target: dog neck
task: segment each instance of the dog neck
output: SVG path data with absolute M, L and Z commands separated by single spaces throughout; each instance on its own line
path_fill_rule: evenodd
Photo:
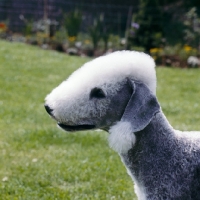
M 167 165 L 166 157 L 170 160 L 173 154 L 173 149 L 171 145 L 171 141 L 173 141 L 174 135 L 174 130 L 168 122 L 162 111 L 161 111 L 156 114 L 151 121 L 144 130 L 134 133 L 135 137 L 136 137 L 135 142 L 132 148 L 125 153 L 119 153 L 120 156 L 127 169 L 128 173 L 134 181 L 135 185 L 135 191 L 139 199 L 144 200 L 150 198 L 149 194 L 154 192 L 156 187 L 157 189 L 162 182 L 163 176 L 162 171 L 167 171 L 162 169 Z M 165 155 L 168 154 L 169 156 Z

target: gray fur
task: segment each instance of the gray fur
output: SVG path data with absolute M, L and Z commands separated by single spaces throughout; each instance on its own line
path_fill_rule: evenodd
M 143 188 L 146 195 L 145 199 L 156 200 L 166 199 L 170 200 L 174 199 L 179 200 L 200 200 L 200 135 L 194 142 L 184 137 L 184 132 L 182 138 L 177 135 L 175 130 L 171 126 L 160 109 L 158 109 L 158 104 L 156 98 L 144 84 L 141 83 L 137 84 L 135 95 L 136 99 L 136 103 L 132 96 L 128 105 L 131 108 L 126 109 L 125 113 L 122 118 L 122 120 L 130 120 L 135 125 L 134 118 L 137 123 L 139 119 L 138 130 L 140 131 L 135 131 L 136 141 L 135 145 L 126 153 L 120 155 L 125 165 L 131 173 L 131 174 Z M 140 123 L 142 125 L 145 118 L 140 114 L 145 112 L 149 112 L 153 115 L 149 124 L 144 129 L 140 128 Z M 144 109 L 139 109 L 142 105 L 143 106 L 143 102 L 147 103 Z M 135 115 L 141 115 L 136 119 Z M 153 102 L 150 105 L 149 102 Z
M 121 121 L 128 121 L 131 123 L 132 127 L 132 132 L 136 132 L 141 130 L 145 128 L 148 125 L 152 118 L 155 114 L 157 112 L 160 110 L 160 107 L 155 96 L 150 91 L 143 83 L 138 82 L 129 80 L 129 81 L 131 88 L 132 86 L 133 92 L 125 110 L 121 119 Z
M 59 124 L 64 130 L 73 131 L 91 128 L 96 128 L 105 130 L 109 132 L 110 146 L 118 152 L 128 171 L 135 183 L 136 187 L 136 193 L 140 200 L 200 200 L 200 134 L 193 135 L 186 132 L 180 132 L 173 129 L 163 114 L 155 95 L 154 89 L 143 83 L 139 78 L 129 77 L 127 72 L 127 77 L 117 82 L 117 80 L 113 81 L 103 82 L 103 77 L 98 83 L 96 87 L 100 88 L 105 95 L 100 98 L 96 97 L 91 97 L 90 90 L 94 87 L 88 88 L 80 94 L 78 89 L 72 94 L 67 92 L 72 87 L 71 82 L 68 86 L 68 80 L 47 96 L 45 106 L 47 111 Z M 76 72 L 73 76 L 73 81 L 76 81 Z M 82 83 L 77 86 L 81 88 Z
M 183 138 L 183 139 L 178 138 L 175 131 L 169 124 L 161 110 L 153 118 L 150 123 L 145 129 L 135 133 L 137 139 L 133 148 L 128 151 L 128 153 L 121 155 L 122 158 L 125 164 L 135 178 L 145 189 L 146 199 L 155 200 L 160 200 L 164 199 L 171 200 L 200 200 L 200 138 L 193 143 Z

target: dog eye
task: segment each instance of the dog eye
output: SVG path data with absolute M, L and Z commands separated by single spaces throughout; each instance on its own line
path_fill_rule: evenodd
M 98 98 L 99 99 L 107 97 L 106 96 L 104 92 L 101 88 L 96 88 L 96 87 L 92 89 L 90 93 L 90 99 L 93 98 Z

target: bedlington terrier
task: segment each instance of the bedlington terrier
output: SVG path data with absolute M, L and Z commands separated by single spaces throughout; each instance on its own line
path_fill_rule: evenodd
M 156 97 L 156 79 L 155 64 L 152 58 L 146 54 L 133 51 L 119 51 L 95 59 L 85 64 L 71 75 L 67 80 L 62 83 L 47 96 L 45 102 L 45 108 L 52 118 L 56 120 L 59 127 L 67 131 L 76 131 L 94 129 L 101 129 L 109 132 L 109 144 L 120 156 L 127 169 L 128 173 L 134 181 L 135 188 L 135 192 L 139 200 L 200 200 L 200 133 L 196 132 L 182 132 L 173 129 L 167 120 L 161 109 Z

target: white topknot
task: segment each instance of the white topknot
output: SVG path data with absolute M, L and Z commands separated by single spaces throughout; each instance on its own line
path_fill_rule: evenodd
M 155 63 L 151 56 L 141 52 L 131 51 L 116 51 L 116 52 L 99 57 L 83 65 L 80 69 L 76 71 L 69 77 L 68 81 L 75 81 L 72 79 L 76 79 L 76 85 L 78 80 L 82 83 L 82 80 L 88 80 L 88 78 L 92 81 L 86 84 L 95 85 L 100 85 L 105 82 L 105 79 L 111 83 L 115 82 L 119 82 L 125 78 L 128 77 L 133 80 L 141 81 L 141 82 L 145 83 L 154 94 L 156 93 L 156 82 Z M 93 80 L 95 84 L 92 83 Z

